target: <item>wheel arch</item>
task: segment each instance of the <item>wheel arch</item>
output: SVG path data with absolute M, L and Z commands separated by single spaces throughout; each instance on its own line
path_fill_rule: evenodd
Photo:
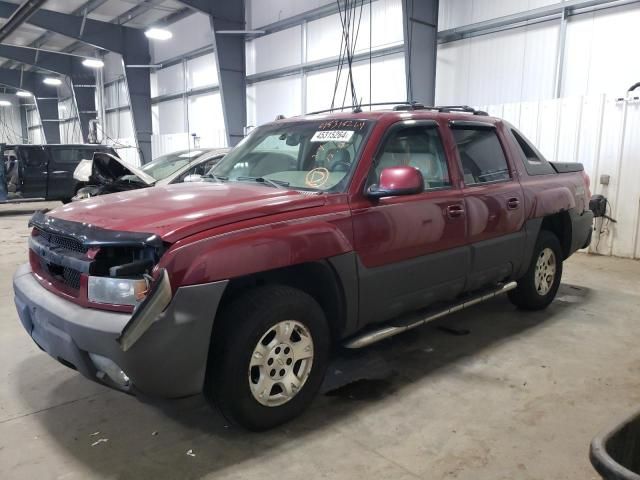
M 568 258 L 571 252 L 572 238 L 572 224 L 569 212 L 568 211 L 565 211 L 544 217 L 541 224 L 540 229 L 548 231 L 554 234 L 558 239 L 562 248 L 563 260 Z
M 324 260 L 308 262 L 261 272 L 254 273 L 231 279 L 223 295 L 218 311 L 222 310 L 227 305 L 248 289 L 265 285 L 276 284 L 284 285 L 304 291 L 316 300 L 324 312 L 327 319 L 333 340 L 341 339 L 356 329 L 357 312 L 357 280 L 355 258 L 349 253 Z

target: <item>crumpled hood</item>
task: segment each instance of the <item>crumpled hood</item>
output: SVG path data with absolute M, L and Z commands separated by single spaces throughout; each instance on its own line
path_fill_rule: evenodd
M 141 232 L 159 235 L 164 241 L 171 243 L 190 235 L 212 228 L 245 220 L 323 205 L 325 201 L 325 195 L 305 194 L 292 190 L 272 188 L 264 185 L 240 182 L 217 183 L 205 182 L 201 183 L 176 184 L 142 189 L 96 197 L 66 205 L 51 211 L 46 215 L 60 219 L 87 224 L 109 230 Z
M 96 152 L 93 156 L 91 170 L 91 175 L 88 181 L 94 185 L 106 185 L 113 182 L 126 175 L 134 175 L 144 183 L 149 186 L 154 184 L 156 180 L 145 172 L 138 168 L 128 164 L 118 157 L 107 153 Z

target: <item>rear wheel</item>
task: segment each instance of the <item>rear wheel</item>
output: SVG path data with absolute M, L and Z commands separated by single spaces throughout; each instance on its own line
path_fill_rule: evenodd
M 327 367 L 329 352 L 329 329 L 322 309 L 312 297 L 300 290 L 283 286 L 266 286 L 250 290 L 237 298 L 222 311 L 215 333 L 210 354 L 205 392 L 226 418 L 232 422 L 251 430 L 264 430 L 288 421 L 303 411 L 311 402 L 320 387 Z
M 509 293 L 510 301 L 520 308 L 530 310 L 537 310 L 546 308 L 554 299 L 560 284 L 562 273 L 562 260 L 563 256 L 560 244 L 556 236 L 548 231 L 542 230 L 538 236 L 529 268 L 525 275 L 518 282 L 518 287 Z

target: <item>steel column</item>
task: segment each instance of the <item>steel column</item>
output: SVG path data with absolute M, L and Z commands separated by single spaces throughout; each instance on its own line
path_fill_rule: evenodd
M 410 0 L 402 0 L 405 62 L 407 101 L 414 101 L 428 105 L 433 105 L 435 100 L 435 84 L 437 41 L 438 7 L 438 0 L 424 0 L 417 2 Z
M 246 73 L 245 50 L 245 36 L 241 34 L 222 34 L 217 32 L 227 30 L 245 30 L 245 8 L 244 1 L 199 0 L 179 0 L 184 4 L 209 15 L 214 37 L 213 46 L 217 62 L 220 92 L 227 139 L 230 146 L 237 144 L 244 136 L 246 124 Z

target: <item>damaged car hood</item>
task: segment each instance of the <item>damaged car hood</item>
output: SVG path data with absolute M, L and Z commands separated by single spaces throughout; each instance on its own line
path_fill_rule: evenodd
M 169 243 L 205 230 L 233 223 L 276 214 L 325 205 L 325 195 L 307 194 L 293 190 L 272 188 L 264 185 L 240 182 L 230 182 L 222 183 L 204 182 L 202 183 L 177 184 L 137 190 L 96 197 L 55 209 L 47 213 L 47 217 L 81 223 L 108 230 L 138 232 L 157 235 Z
M 81 181 L 88 181 L 93 185 L 106 185 L 116 181 L 124 176 L 131 175 L 136 177 L 142 182 L 148 186 L 153 185 L 156 181 L 155 179 L 140 169 L 131 165 L 126 164 L 124 161 L 116 156 L 107 153 L 95 152 L 91 164 L 91 172 L 88 179 L 84 180 L 88 166 L 81 162 L 76 169 L 74 173 L 74 179 Z

